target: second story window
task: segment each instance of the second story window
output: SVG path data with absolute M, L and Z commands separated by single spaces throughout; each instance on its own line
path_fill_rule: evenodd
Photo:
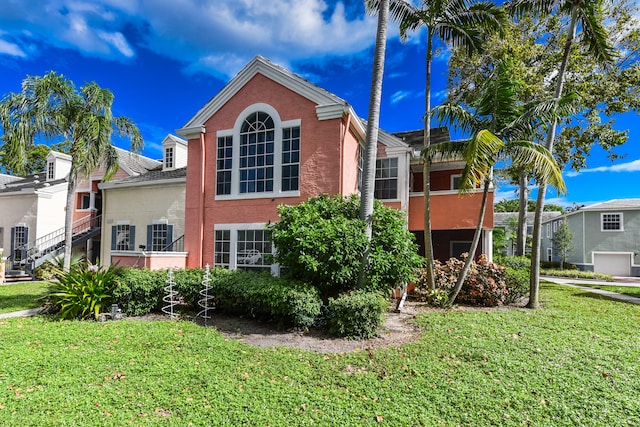
M 623 231 L 622 213 L 613 213 L 607 214 L 603 213 L 601 216 L 601 231 Z
M 255 112 L 245 119 L 240 132 L 240 193 L 260 193 L 273 191 L 274 168 L 275 132 L 273 120 L 270 116 L 262 112 Z
M 173 226 L 165 223 L 156 223 L 147 226 L 147 249 L 151 251 L 166 251 L 168 246 L 172 243 L 173 235 Z
M 174 166 L 174 148 L 172 147 L 167 147 L 165 150 L 165 168 L 173 168 Z
M 55 164 L 52 160 L 51 162 L 48 162 L 47 171 L 47 179 L 49 180 L 53 180 L 55 176 Z
M 249 107 L 237 117 L 233 129 L 218 130 L 215 149 L 216 160 L 215 167 L 215 194 L 217 199 L 223 200 L 241 198 L 262 198 L 282 196 L 298 196 L 301 185 L 300 179 L 301 171 L 301 128 L 299 119 L 281 121 L 277 111 L 267 104 L 256 104 Z
M 374 196 L 378 199 L 397 199 L 398 189 L 398 158 L 386 158 L 376 160 L 375 185 L 375 191 Z

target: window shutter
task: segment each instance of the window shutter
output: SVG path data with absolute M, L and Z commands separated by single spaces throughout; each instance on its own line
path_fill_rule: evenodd
M 146 249 L 147 251 L 151 251 L 153 250 L 152 245 L 153 241 L 152 237 L 153 231 L 153 226 L 151 225 L 147 225 L 147 245 Z
M 29 229 L 28 227 L 24 227 L 24 243 L 25 247 L 29 248 Z
M 117 242 L 116 243 L 117 235 L 117 228 L 116 226 L 112 226 L 111 229 L 111 251 L 116 250 L 116 246 Z
M 167 242 L 166 246 L 171 245 L 169 244 L 173 243 L 173 230 L 174 226 L 172 225 L 168 225 L 167 228 Z
M 130 239 L 129 250 L 131 251 L 135 250 L 135 226 L 129 226 Z
M 10 244 L 11 252 L 10 254 L 13 260 L 14 257 L 15 245 L 15 227 L 12 227 L 11 230 L 11 234 L 10 239 L 11 239 Z

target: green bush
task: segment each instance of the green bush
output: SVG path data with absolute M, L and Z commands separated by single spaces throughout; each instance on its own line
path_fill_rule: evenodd
M 93 317 L 96 319 L 103 308 L 110 306 L 118 268 L 112 265 L 105 269 L 88 263 L 81 263 L 68 272 L 60 274 L 58 282 L 52 284 L 47 298 L 52 307 L 57 308 L 59 316 L 64 319 L 83 318 Z
M 362 254 L 370 247 L 370 264 L 366 276 L 372 289 L 384 290 L 411 279 L 413 272 L 424 261 L 418 255 L 413 235 L 407 229 L 404 214 L 375 200 L 372 236 L 370 246 L 364 234 L 365 223 L 359 219 L 360 198 L 356 196 L 347 197 L 322 195 L 294 206 L 279 206 L 280 221 L 271 226 L 273 241 L 278 250 L 275 259 L 284 269 L 291 278 L 313 284 L 318 287 L 324 296 L 334 296 L 357 287 Z
M 519 301 L 523 297 L 529 293 L 530 285 L 530 270 L 527 268 L 516 268 L 506 267 L 506 280 L 509 291 L 505 303 L 514 303 Z
M 356 290 L 349 293 L 342 294 L 336 298 L 330 298 L 327 309 L 327 320 L 328 330 L 331 334 L 343 337 L 363 339 L 371 338 L 377 335 L 384 322 L 384 313 L 389 310 L 389 302 L 381 293 L 362 290 Z
M 276 278 L 267 273 L 257 273 L 238 270 L 229 273 L 219 275 L 211 284 L 216 303 L 216 309 L 226 312 L 244 314 L 279 322 L 282 326 L 289 325 L 306 328 L 312 326 L 320 314 L 322 303 L 317 289 L 303 283 L 282 278 Z
M 529 257 L 523 256 L 505 256 L 501 257 L 497 257 L 495 260 L 496 263 L 508 268 L 517 269 L 530 269 L 531 261 Z
M 34 275 L 37 280 L 51 280 L 55 279 L 62 274 L 64 265 L 64 255 L 59 255 L 43 263 L 34 270 Z M 70 261 L 70 270 L 80 265 L 86 259 L 82 256 L 76 255 L 72 255 Z
M 560 270 L 560 264 L 562 264 L 558 261 L 541 261 L 540 264 L 541 268 L 543 269 Z M 574 264 L 568 262 L 564 262 L 563 265 L 563 270 L 576 270 L 577 266 Z
M 601 273 L 597 273 L 573 269 L 555 270 L 551 269 L 549 270 L 541 270 L 540 274 L 546 276 L 564 277 L 584 279 L 588 279 L 606 281 L 614 281 L 611 275 Z
M 201 309 L 197 302 L 202 298 L 199 293 L 203 288 L 202 282 L 205 274 L 205 269 L 199 268 L 184 269 L 174 270 L 174 279 L 176 286 L 176 290 L 183 298 L 185 303 L 193 310 L 199 311 Z M 229 270 L 224 268 L 211 268 L 209 276 L 210 281 L 209 285 L 214 287 L 214 282 L 219 278 L 233 273 Z M 215 296 L 211 290 L 209 294 Z
M 167 275 L 167 271 L 153 271 L 145 269 L 123 268 L 118 271 L 115 279 L 116 284 L 113 290 L 113 294 L 114 302 L 118 304 L 126 315 L 133 316 L 141 316 L 160 309 L 161 304 L 161 300 L 164 295 L 163 289 L 166 285 Z

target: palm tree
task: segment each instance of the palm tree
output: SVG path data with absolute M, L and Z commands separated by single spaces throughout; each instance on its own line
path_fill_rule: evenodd
M 506 5 L 515 17 L 519 17 L 528 12 L 539 14 L 549 14 L 554 13 L 567 16 L 569 19 L 562 59 L 559 67 L 554 94 L 554 98 L 559 99 L 562 95 L 565 75 L 571 50 L 575 42 L 578 29 L 582 29 L 582 42 L 586 44 L 588 53 L 601 63 L 606 64 L 612 62 L 615 56 L 613 49 L 609 43 L 607 32 L 603 25 L 603 0 L 515 0 Z M 547 184 L 543 179 L 539 186 L 534 217 L 534 225 L 532 247 L 529 302 L 526 307 L 533 308 L 539 308 L 539 295 L 540 262 L 541 222 Z M 557 117 L 550 122 L 545 146 L 549 152 L 553 153 L 553 149 L 557 124 Z
M 128 137 L 131 142 L 131 149 L 135 151 L 142 147 L 143 141 L 139 130 L 128 117 L 114 117 L 112 113 L 113 95 L 109 90 L 101 88 L 94 82 L 88 83 L 77 91 L 73 83 L 62 75 L 52 71 L 43 76 L 29 76 L 23 80 L 21 92 L 9 94 L 0 101 L 0 117 L 4 130 L 4 145 L 8 152 L 16 153 L 14 171 L 24 167 L 25 154 L 32 147 L 37 136 L 42 136 L 47 139 L 61 139 L 68 144 L 72 162 L 68 183 L 65 218 L 65 235 L 64 270 L 68 271 L 70 265 L 72 241 L 72 224 L 76 186 L 80 178 L 87 177 L 98 167 L 103 167 L 105 171 L 104 180 L 109 180 L 118 169 L 118 158 L 116 150 L 111 144 L 111 137 L 114 132 L 121 137 Z
M 447 43 L 455 47 L 464 47 L 469 54 L 480 50 L 484 33 L 501 30 L 502 26 L 506 19 L 503 10 L 492 3 L 483 1 L 472 3 L 467 0 L 423 0 L 421 8 L 416 7 L 406 0 L 391 0 L 390 7 L 390 12 L 393 19 L 399 22 L 401 38 L 406 39 L 408 32 L 416 31 L 422 27 L 426 28 L 426 53 L 424 135 L 423 146 L 426 150 L 430 145 L 431 110 L 431 72 L 434 49 L 434 40 L 437 36 L 442 42 Z M 424 219 L 424 241 L 428 284 L 431 289 L 435 289 L 435 283 L 433 273 L 434 258 L 432 238 L 430 206 L 430 164 L 426 156 L 423 163 Z M 380 0 L 373 0 L 372 3 L 377 5 Z
M 365 232 L 367 239 L 371 242 L 374 204 L 375 174 L 379 125 L 380 108 L 385 57 L 389 4 L 389 0 L 381 0 L 376 9 L 369 7 L 369 11 L 377 13 L 378 17 L 376 40 L 371 85 L 367 124 L 361 195 L 360 218 L 366 223 Z M 363 253 L 361 269 L 359 277 L 359 285 L 362 287 L 366 281 L 366 273 L 368 269 L 369 255 L 369 248 Z
M 525 107 L 518 106 L 517 82 L 511 78 L 511 61 L 501 61 L 480 91 L 481 95 L 473 111 L 468 111 L 460 105 L 445 104 L 434 108 L 434 116 L 472 134 L 468 141 L 442 143 L 430 147 L 427 152 L 430 157 L 439 156 L 447 158 L 454 156 L 461 156 L 466 164 L 461 177 L 460 194 L 472 191 L 479 185 L 483 184 L 483 195 L 479 217 L 469 253 L 462 270 L 450 295 L 449 301 L 452 305 L 462 287 L 472 262 L 479 243 L 492 177 L 493 168 L 499 160 L 510 159 L 513 167 L 524 170 L 529 170 L 537 176 L 543 177 L 562 192 L 566 190 L 560 169 L 550 153 L 542 146 L 526 139 L 533 134 L 536 122 L 554 112 L 556 103 L 545 102 Z

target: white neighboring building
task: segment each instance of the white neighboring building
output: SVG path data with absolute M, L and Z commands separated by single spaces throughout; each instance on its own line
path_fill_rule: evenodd
M 4 251 L 4 256 L 9 257 L 10 262 L 16 264 L 25 259 L 28 254 L 25 247 L 28 243 L 40 239 L 64 226 L 64 210 L 66 202 L 67 186 L 67 179 L 71 164 L 71 157 L 62 153 L 51 152 L 47 157 L 47 171 L 22 178 L 16 177 L 7 178 L 5 174 L 0 187 L 0 246 Z

